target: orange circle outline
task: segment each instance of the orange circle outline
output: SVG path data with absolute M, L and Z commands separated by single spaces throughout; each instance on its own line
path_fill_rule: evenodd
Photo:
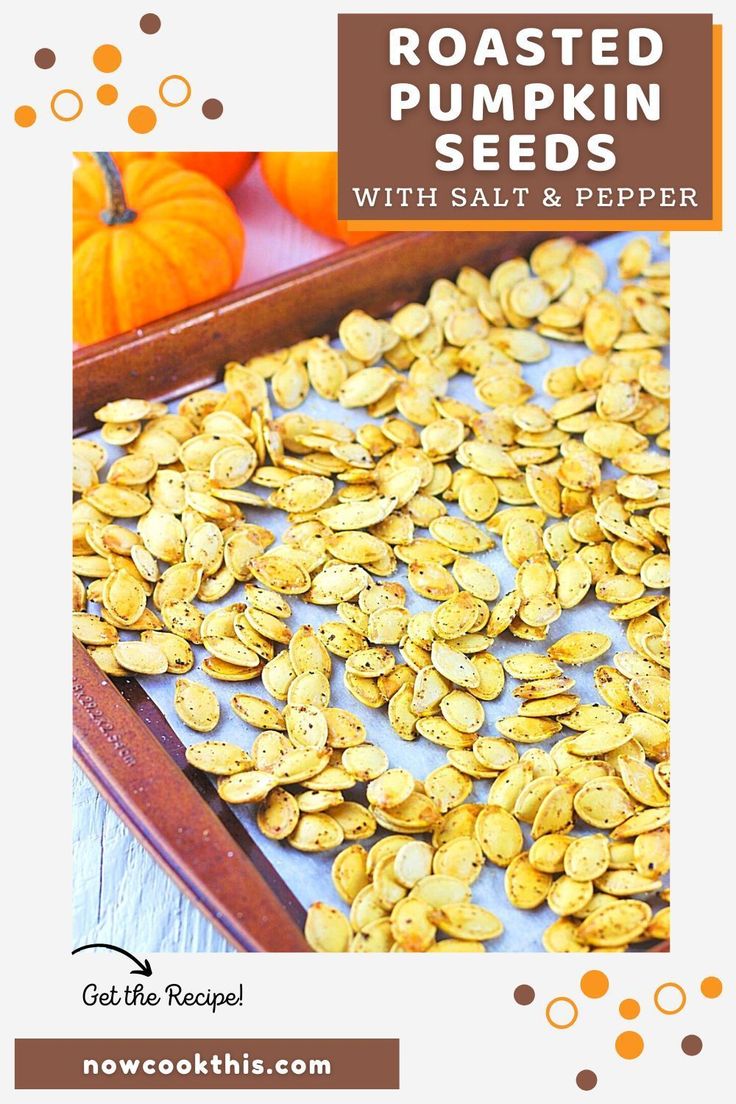
M 70 122 L 75 120 L 81 115 L 83 108 L 83 99 L 77 91 L 68 87 L 57 91 L 52 97 L 50 103 L 50 108 L 52 113 L 57 120 L 65 122 Z M 55 106 L 58 98 L 65 94 L 70 94 L 77 99 L 79 106 L 75 114 L 70 116 L 64 116 L 58 113 Z
M 576 1022 L 578 1018 L 578 1008 L 575 1002 L 571 998 L 564 996 L 552 998 L 547 1005 L 545 1011 L 545 1015 L 549 1024 L 556 1029 L 564 1030 L 573 1026 Z M 573 1008 L 573 1017 L 569 1023 L 561 1024 L 554 1022 L 550 1015 L 550 1010 L 555 1003 L 567 1003 Z
M 168 107 L 175 108 L 183 106 L 188 102 L 191 97 L 192 92 L 190 82 L 183 76 L 179 74 L 170 74 L 162 79 L 159 86 L 159 96 L 162 102 Z M 186 94 L 184 99 L 178 102 L 171 101 L 166 98 L 163 91 L 164 87 L 167 82 L 174 80 L 180 80 L 186 87 Z
M 677 1014 L 682 1011 L 686 1004 L 687 997 L 684 988 L 678 983 L 670 981 L 662 984 L 656 989 L 653 998 L 655 1006 L 662 1014 L 671 1015 Z M 670 986 L 680 993 L 682 1000 L 678 1007 L 671 1009 L 667 1009 L 662 1006 L 659 1001 L 659 997 L 662 991 Z

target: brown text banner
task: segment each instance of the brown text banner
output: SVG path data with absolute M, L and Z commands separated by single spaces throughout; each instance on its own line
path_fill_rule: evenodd
M 495 15 L 471 14 L 343 14 L 338 17 L 339 54 L 338 125 L 339 217 L 374 228 L 549 228 L 720 228 L 720 31 L 708 14 Z
M 399 1039 L 36 1039 L 28 1038 L 15 1041 L 15 1089 L 24 1089 L 291 1089 L 399 1089 Z

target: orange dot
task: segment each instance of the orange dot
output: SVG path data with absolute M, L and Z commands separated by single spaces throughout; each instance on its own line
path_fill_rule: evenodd
M 578 1010 L 575 1002 L 569 998 L 564 996 L 560 996 L 552 999 L 548 1004 L 545 1011 L 547 1020 L 551 1026 L 560 1029 L 566 1029 L 573 1026 L 578 1017 Z
M 115 103 L 118 98 L 118 92 L 116 86 L 109 84 L 102 84 L 97 90 L 97 98 L 100 103 L 105 106 L 109 106 Z
M 609 986 L 609 982 L 607 977 L 601 970 L 590 970 L 583 975 L 580 982 L 580 988 L 584 995 L 592 999 L 596 999 L 603 996 L 607 993 Z
M 673 1015 L 679 1013 L 685 1007 L 686 1001 L 686 993 L 682 986 L 674 982 L 667 982 L 659 986 L 654 993 L 654 1003 L 656 1008 L 662 1013 L 666 1015 Z
M 37 117 L 35 109 L 28 105 L 21 105 L 15 110 L 14 117 L 14 121 L 19 127 L 26 128 L 31 127 L 35 122 Z
M 122 56 L 120 51 L 116 46 L 108 44 L 102 44 L 94 51 L 93 58 L 93 63 L 100 72 L 109 73 L 113 72 L 119 68 L 122 60 Z
M 624 1019 L 631 1020 L 637 1018 L 640 1012 L 640 1004 L 634 999 L 629 998 L 622 1000 L 619 1006 L 619 1013 Z
M 133 131 L 140 134 L 146 134 L 153 130 L 157 121 L 156 113 L 148 105 L 138 105 L 129 112 L 128 119 L 128 124 Z
M 718 997 L 722 994 L 723 986 L 721 980 L 717 977 L 713 976 L 708 976 L 701 983 L 701 993 L 707 998 L 713 999 Z
M 644 1048 L 644 1043 L 642 1037 L 637 1032 L 631 1031 L 625 1031 L 618 1036 L 615 1042 L 615 1048 L 620 1057 L 631 1060 L 640 1056 Z
M 67 122 L 76 120 L 81 115 L 83 108 L 83 102 L 79 93 L 72 89 L 61 89 L 53 95 L 50 105 L 52 113 L 57 120 Z

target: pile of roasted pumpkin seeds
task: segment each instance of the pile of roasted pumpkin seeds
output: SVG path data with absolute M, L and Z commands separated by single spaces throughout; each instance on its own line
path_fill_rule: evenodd
M 211 738 L 188 748 L 189 763 L 213 774 L 224 801 L 255 804 L 257 825 L 266 837 L 302 852 L 335 852 L 332 883 L 351 914 L 319 902 L 308 911 L 306 938 L 317 951 L 478 951 L 503 931 L 498 917 L 471 900 L 472 885 L 488 865 L 505 870 L 504 895 L 519 910 L 547 905 L 557 917 L 541 938 L 547 951 L 621 950 L 669 933 L 669 892 L 661 881 L 669 867 L 669 373 L 662 360 L 669 329 L 669 265 L 652 261 L 649 241 L 632 239 L 619 257 L 620 292 L 607 290 L 605 268 L 595 250 L 562 237 L 498 266 L 489 277 L 469 268 L 433 284 L 426 304 L 407 304 L 386 322 L 354 309 L 340 324 L 341 349 L 320 337 L 225 369 L 225 389 L 194 392 L 171 414 L 163 404 L 126 398 L 100 409 L 101 439 L 73 442 L 73 631 L 108 676 L 176 674 L 172 705 L 184 726 L 209 735 L 221 723 L 219 699 L 208 684 L 186 677 L 203 645 L 202 672 L 214 681 L 240 683 L 258 679 L 272 699 L 234 687 L 230 710 L 256 733 L 251 748 Z M 389 725 L 403 741 L 427 740 L 445 750 L 446 762 L 422 778 L 389 761 L 378 724 L 372 741 L 360 716 L 330 703 L 336 677 L 363 708 L 385 709 Z M 613 655 L 608 633 L 564 626 L 580 603 L 608 610 L 629 644 Z M 584 347 L 546 375 L 539 396 L 525 378 L 524 366 L 547 358 L 550 338 Z M 288 626 L 296 602 L 335 609 L 320 625 Z M 299 410 L 311 391 L 337 405 L 334 419 L 317 419 Z M 575 668 L 592 666 L 597 701 L 575 694 Z M 484 704 L 499 699 L 509 678 L 518 710 L 505 717 Z M 452 379 L 470 376 L 478 405 L 453 398 Z M 493 557 L 515 569 L 514 588 L 502 595 Z M 266 520 L 276 509 L 288 522 L 278 544 Z M 123 450 L 100 481 L 110 445 Z M 351 411 L 364 411 L 355 429 L 345 425 Z M 473 800 L 487 783 L 487 801 Z

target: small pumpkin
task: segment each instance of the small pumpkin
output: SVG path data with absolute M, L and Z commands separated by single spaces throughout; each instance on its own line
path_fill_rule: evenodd
M 277 201 L 310 228 L 326 236 L 351 244 L 370 240 L 383 235 L 386 231 L 349 231 L 345 220 L 337 219 L 337 152 L 287 152 L 277 151 L 260 153 L 261 172 L 266 183 Z
M 133 151 L 131 152 L 116 152 L 112 155 L 119 169 L 124 170 L 132 161 L 140 159 L 167 159 L 175 162 L 182 167 L 201 172 L 214 182 L 227 191 L 235 187 L 245 176 L 257 157 L 256 152 L 239 152 L 235 151 L 215 152 L 151 152 Z M 94 159 L 90 153 L 76 153 L 77 158 L 81 161 L 88 161 Z
M 188 171 L 165 159 L 133 160 L 121 174 L 109 153 L 94 154 L 95 161 L 78 165 L 73 178 L 73 340 L 82 344 L 102 340 L 223 293 L 233 286 L 242 268 L 245 232 L 231 201 L 223 191 L 200 173 Z
M 257 158 L 257 153 L 251 152 L 225 151 L 227 152 L 187 152 L 161 153 L 157 155 L 173 159 L 184 168 L 200 172 L 227 191 L 235 187 L 244 177 Z

